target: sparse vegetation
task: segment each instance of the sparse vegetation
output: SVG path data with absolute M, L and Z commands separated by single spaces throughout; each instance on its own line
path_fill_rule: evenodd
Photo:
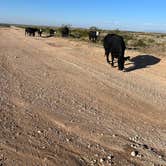
M 73 29 L 71 32 L 70 36 L 74 38 L 80 39 L 84 40 L 87 36 L 88 38 L 88 31 L 79 29 Z
M 10 27 L 10 25 L 8 24 L 1 24 L 0 22 L 0 27 Z
M 143 46 L 143 48 L 147 46 L 144 40 L 140 39 L 136 41 L 133 43 L 134 48 L 135 47 L 137 47 L 142 48 Z
M 74 40 L 89 41 L 88 34 L 89 30 L 91 30 L 91 29 L 100 31 L 100 36 L 97 41 L 96 44 L 102 45 L 104 36 L 109 33 L 111 34 L 112 33 L 117 34 L 123 36 L 126 44 L 127 48 L 132 48 L 141 50 L 141 51 L 150 53 L 151 51 L 152 50 L 159 54 L 161 53 L 163 55 L 165 54 L 166 42 L 166 34 L 160 33 L 152 33 L 124 31 L 120 31 L 119 29 L 111 30 L 105 30 L 94 27 L 93 26 L 87 29 L 88 28 L 75 28 L 70 25 L 62 25 L 61 27 L 57 27 L 41 26 L 30 26 L 32 27 L 41 28 L 47 36 L 47 33 L 48 35 L 50 29 L 52 29 L 56 31 L 56 37 L 60 37 L 61 35 L 61 29 L 65 26 L 69 27 L 70 31 L 70 38 Z M 16 25 L 19 27 L 23 28 L 28 27 L 27 25 Z M 6 24 L 0 24 L 0 28 L 1 26 L 10 27 L 10 25 Z

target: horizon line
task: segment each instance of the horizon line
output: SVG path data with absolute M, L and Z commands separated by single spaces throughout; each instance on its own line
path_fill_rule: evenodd
M 50 27 L 62 27 L 63 25 L 70 26 L 72 27 L 70 28 L 75 28 L 88 29 L 92 27 L 95 27 L 99 29 L 99 30 L 112 31 L 116 30 L 120 31 L 129 32 L 146 33 L 155 33 L 166 34 L 166 31 L 152 30 L 143 30 L 145 31 L 141 30 L 143 31 L 139 30 L 141 31 L 137 30 L 131 30 L 116 28 L 115 29 L 111 28 L 99 28 L 96 26 L 91 25 L 93 26 L 80 26 L 69 24 L 62 23 L 61 25 L 53 25 L 37 24 L 29 24 L 17 23 L 1 22 L 0 21 L 0 25 L 2 24 L 13 25 L 28 26 L 35 26 Z

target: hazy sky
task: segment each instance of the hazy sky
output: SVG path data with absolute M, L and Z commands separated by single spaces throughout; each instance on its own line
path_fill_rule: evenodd
M 96 26 L 100 28 L 113 29 L 129 30 L 144 31 L 159 31 L 166 32 L 166 0 L 0 0 L 0 22 L 7 23 L 37 24 L 42 25 L 53 25 L 70 24 L 73 26 L 78 26 L 85 27 Z

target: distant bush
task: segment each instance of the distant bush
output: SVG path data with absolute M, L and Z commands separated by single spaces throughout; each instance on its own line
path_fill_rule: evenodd
M 162 37 L 160 38 L 166 37 L 166 34 L 163 34 L 159 36 Z
M 52 29 L 56 31 L 56 36 L 61 37 L 61 31 L 64 26 L 68 26 L 68 27 L 70 30 L 70 38 L 74 40 L 75 39 L 83 41 L 89 41 L 88 35 L 90 30 L 98 30 L 100 33 L 100 35 L 96 43 L 98 45 L 102 45 L 104 37 L 108 34 L 114 34 L 121 35 L 124 39 L 127 48 L 135 48 L 141 50 L 139 51 L 151 52 L 151 50 L 156 51 L 156 54 L 160 52 L 160 54 L 166 55 L 166 34 L 154 33 L 135 32 L 127 31 L 122 31 L 118 29 L 112 30 L 103 30 L 99 29 L 96 27 L 90 27 L 89 29 L 81 28 L 74 28 L 70 26 L 72 25 L 62 25 L 61 27 L 57 27 L 39 26 L 19 25 L 17 26 L 22 28 L 29 27 L 34 27 L 40 29 L 42 29 L 46 35 L 49 34 L 51 28 Z M 0 27 L 10 27 L 10 25 L 6 24 L 0 24 Z
M 127 45 L 129 41 L 135 40 L 134 36 L 131 34 L 126 34 L 124 35 L 123 36 L 124 40 Z
M 10 25 L 8 24 L 0 24 L 0 27 L 10 27 Z
M 46 28 L 44 28 L 43 31 L 44 33 L 49 34 L 50 30 L 50 28 L 48 27 Z
M 86 29 L 72 29 L 70 36 L 74 38 L 79 38 L 83 39 L 88 37 L 88 32 L 90 32 Z
M 141 39 L 138 40 L 133 43 L 134 48 L 135 47 L 146 47 L 147 45 L 145 41 Z
M 155 42 L 155 40 L 153 39 L 149 39 L 147 40 L 148 44 L 151 44 Z

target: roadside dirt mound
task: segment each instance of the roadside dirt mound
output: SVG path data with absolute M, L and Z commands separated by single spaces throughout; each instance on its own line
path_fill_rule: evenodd
M 82 166 L 92 165 L 139 166 L 166 165 L 166 59 L 160 57 L 160 55 L 150 55 L 144 54 L 134 51 L 126 51 L 126 55 L 131 56 L 131 60 L 125 63 L 126 72 L 121 72 L 107 64 L 104 56 L 104 52 L 103 48 L 97 47 L 91 43 L 73 41 L 69 39 L 55 38 L 39 38 L 25 37 L 23 29 L 9 28 L 1 28 L 0 31 L 0 131 L 0 166 L 7 166 L 23 165 L 34 166 Z

